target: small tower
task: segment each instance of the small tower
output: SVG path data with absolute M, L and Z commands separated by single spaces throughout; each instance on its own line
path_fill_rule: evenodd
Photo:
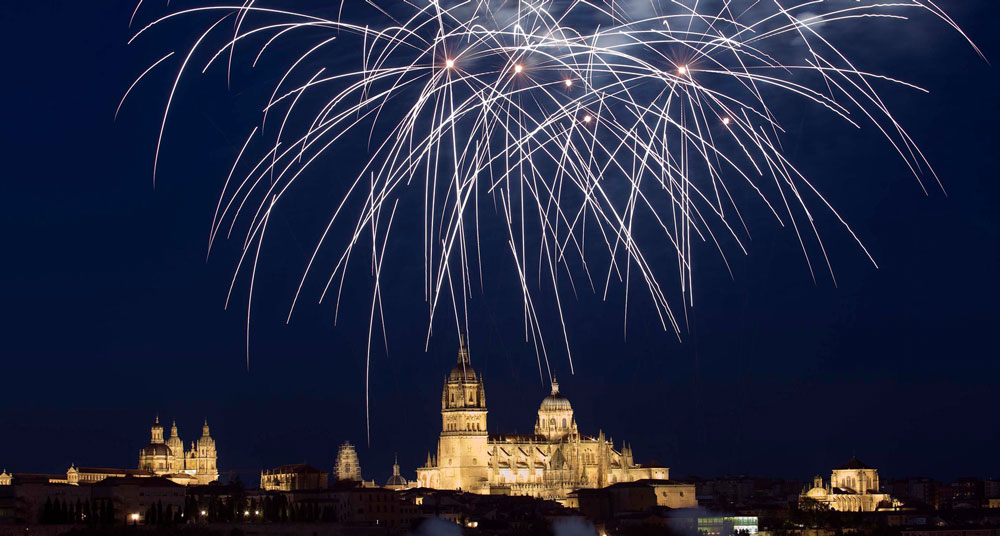
M 398 461 L 398 456 L 394 457 L 393 474 L 388 480 L 385 487 L 389 489 L 398 490 L 404 489 L 407 485 L 406 479 L 401 476 Z
M 160 444 L 164 443 L 163 434 L 163 427 L 159 424 L 158 414 L 155 418 L 154 424 L 151 428 L 151 444 Z
M 171 473 L 179 473 L 183 472 L 185 468 L 183 443 L 179 435 L 178 429 L 175 420 L 172 424 L 169 437 L 166 441 L 166 445 L 170 450 L 170 457 L 169 469 Z
M 339 448 L 334 468 L 334 476 L 337 481 L 343 481 L 362 482 L 361 470 L 358 456 L 354 446 L 349 441 L 345 441 Z

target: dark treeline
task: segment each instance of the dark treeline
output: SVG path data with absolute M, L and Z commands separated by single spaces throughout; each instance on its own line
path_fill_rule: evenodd
M 56 499 L 48 498 L 43 507 L 39 520 L 41 524 L 71 524 L 76 523 L 99 524 L 109 524 L 114 522 L 115 518 L 113 506 L 110 501 L 91 499 L 87 501 L 78 500 L 74 503 Z

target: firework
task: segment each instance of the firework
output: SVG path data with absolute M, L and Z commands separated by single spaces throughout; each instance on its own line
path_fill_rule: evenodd
M 748 191 L 781 225 L 793 227 L 811 273 L 817 263 L 834 276 L 812 211 L 830 212 L 871 263 L 875 262 L 849 225 L 781 150 L 780 109 L 791 103 L 817 105 L 851 125 L 877 128 L 921 184 L 938 182 L 930 165 L 873 86 L 886 83 L 921 89 L 887 75 L 863 71 L 826 36 L 836 25 L 904 23 L 909 16 L 930 15 L 961 33 L 954 21 L 930 0 L 861 1 L 695 0 L 437 0 L 369 1 L 345 12 L 342 5 L 304 14 L 248 0 L 238 5 L 209 5 L 170 12 L 138 30 L 131 41 L 180 21 L 204 21 L 204 31 L 193 41 L 162 57 L 139 77 L 168 65 L 177 67 L 155 145 L 154 174 L 178 86 L 193 74 L 218 70 L 253 69 L 270 57 L 285 63 L 282 72 L 267 71 L 270 97 L 260 104 L 260 122 L 250 133 L 226 179 L 211 228 L 210 244 L 241 229 L 243 250 L 233 277 L 249 274 L 248 324 L 256 266 L 270 214 L 283 208 L 288 191 L 305 176 L 338 182 L 344 192 L 306 265 L 289 310 L 289 319 L 311 277 L 325 282 L 318 299 L 340 301 L 347 265 L 359 256 L 370 265 L 374 289 L 367 307 L 370 357 L 374 330 L 385 332 L 380 281 L 387 245 L 394 236 L 423 241 L 424 296 L 429 314 L 427 337 L 436 314 L 452 316 L 457 330 L 468 331 L 468 300 L 483 280 L 482 228 L 503 229 L 523 302 L 524 336 L 538 350 L 540 374 L 549 361 L 551 329 L 573 364 L 563 302 L 582 287 L 605 296 L 614 287 L 624 289 L 626 324 L 631 297 L 648 301 L 664 329 L 680 335 L 693 297 L 693 251 L 704 242 L 725 260 L 731 252 L 745 254 L 749 231 L 733 190 Z M 327 157 L 357 138 L 368 139 L 368 159 L 354 170 L 331 169 Z M 422 222 L 397 222 L 398 206 L 422 203 Z M 558 325 L 544 327 L 538 312 L 543 300 L 558 313 Z M 334 251 L 332 266 L 318 261 L 321 252 Z

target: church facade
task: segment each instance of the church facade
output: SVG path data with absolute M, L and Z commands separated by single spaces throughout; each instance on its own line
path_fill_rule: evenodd
M 558 382 L 553 381 L 550 394 L 540 403 L 533 434 L 511 435 L 489 435 L 487 431 L 487 408 L 483 381 L 472 368 L 464 342 L 460 340 L 458 360 L 444 383 L 441 406 L 442 424 L 436 455 L 429 454 L 426 464 L 417 470 L 417 482 L 420 487 L 457 490 L 483 494 L 523 495 L 551 499 L 564 499 L 575 489 L 605 487 L 612 484 L 647 479 L 668 480 L 670 469 L 663 467 L 645 467 L 635 463 L 631 448 L 623 444 L 619 450 L 600 432 L 596 437 L 580 434 L 570 402 L 559 390 Z
M 804 489 L 799 500 L 799 507 L 805 509 L 826 509 L 845 512 L 872 512 L 880 510 L 889 510 L 899 507 L 900 503 L 889 495 L 881 491 L 877 469 L 868 466 L 856 458 L 851 460 L 832 471 L 829 483 L 824 483 L 822 477 L 816 476 L 811 487 Z
M 185 452 L 175 421 L 172 425 L 169 438 L 164 440 L 163 428 L 157 417 L 151 429 L 150 443 L 140 451 L 138 468 L 158 476 L 164 476 L 175 482 L 182 484 L 205 484 L 218 480 L 217 455 L 215 440 L 211 437 L 207 419 L 202 427 L 202 435 L 196 442 L 192 442 L 190 450 Z

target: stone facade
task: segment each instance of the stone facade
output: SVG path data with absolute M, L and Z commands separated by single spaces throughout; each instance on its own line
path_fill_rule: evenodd
M 849 462 L 833 470 L 829 482 L 824 483 L 822 477 L 816 476 L 811 487 L 804 490 L 799 499 L 799 508 L 824 508 L 837 511 L 852 512 L 871 512 L 884 509 L 891 509 L 899 505 L 889 494 L 882 493 L 877 469 L 872 468 L 853 457 Z
M 346 442 L 340 446 L 334 467 L 334 476 L 337 481 L 344 481 L 363 482 L 359 460 L 355 447 L 350 442 Z
M 271 470 L 262 471 L 260 481 L 260 489 L 267 491 L 290 491 L 324 489 L 328 489 L 328 474 L 314 467 L 304 464 L 292 464 L 281 466 Z
M 663 467 L 643 467 L 634 462 L 631 448 L 625 445 L 618 449 L 600 432 L 596 437 L 579 434 L 571 403 L 560 391 L 558 383 L 553 380 L 551 392 L 541 403 L 534 426 L 534 434 L 490 436 L 487 431 L 487 409 L 483 381 L 472 368 L 464 341 L 460 342 L 457 362 L 444 382 L 441 407 L 442 427 L 436 455 L 429 454 L 425 466 L 417 469 L 417 482 L 420 487 L 468 491 L 473 493 L 523 495 L 553 499 L 564 499 L 575 489 L 604 487 L 615 483 L 649 479 L 667 480 L 670 469 Z
M 139 469 L 160 476 L 165 476 L 176 483 L 187 484 L 205 484 L 218 480 L 217 455 L 215 440 L 211 437 L 207 419 L 202 427 L 202 435 L 196 442 L 192 442 L 190 450 L 185 452 L 175 422 L 171 428 L 170 437 L 164 441 L 163 430 L 157 417 L 151 429 L 151 438 L 149 444 L 139 452 Z

